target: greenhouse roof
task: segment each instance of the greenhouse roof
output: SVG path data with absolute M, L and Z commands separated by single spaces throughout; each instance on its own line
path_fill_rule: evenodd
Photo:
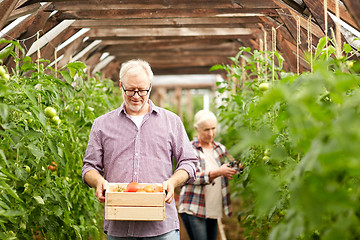
M 156 75 L 199 74 L 218 73 L 208 71 L 213 65 L 231 63 L 229 57 L 235 56 L 241 46 L 249 47 L 260 50 L 278 50 L 285 60 L 284 69 L 296 73 L 298 64 L 301 72 L 310 69 L 302 54 L 316 46 L 320 38 L 336 30 L 337 15 L 340 19 L 341 33 L 340 37 L 343 42 L 351 43 L 353 47 L 358 47 L 351 40 L 360 36 L 360 0 L 345 0 L 341 1 L 331 0 L 235 0 L 155 0 L 151 1 L 111 0 L 57 0 L 49 2 L 34 0 L 1 0 L 0 5 L 0 37 L 9 40 L 17 40 L 26 51 L 26 55 L 36 60 L 39 56 L 60 67 L 71 61 L 84 61 L 91 73 L 101 72 L 107 77 L 117 80 L 121 63 L 132 58 L 142 58 L 150 63 Z M 11 58 L 4 62 L 11 67 Z M 5 48 L 4 43 L 0 48 Z

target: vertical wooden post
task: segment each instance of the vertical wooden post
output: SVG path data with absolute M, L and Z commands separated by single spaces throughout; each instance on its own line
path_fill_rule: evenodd
M 299 51 L 299 47 L 301 43 L 300 33 L 301 35 L 300 28 L 300 18 L 298 15 L 296 20 L 297 30 L 297 35 L 296 44 L 297 50 L 296 48 L 297 53 L 296 51 L 297 63 L 297 73 L 299 76 L 300 68 L 300 60 Z
M 258 79 L 257 79 L 259 83 L 260 78 L 259 80 L 259 77 L 262 71 L 263 67 L 263 57 L 261 53 L 260 58 L 259 60 L 262 61 L 261 64 L 258 64 L 258 71 L 257 76 L 258 74 Z M 264 47 L 263 45 L 264 43 L 262 39 L 259 39 L 259 48 L 260 52 L 263 52 L 264 51 Z
M 275 75 L 275 60 L 276 44 L 276 30 L 273 26 L 272 29 L 272 49 L 273 47 L 272 52 L 273 50 L 272 57 L 272 81 L 274 81 Z
M 342 48 L 340 27 L 340 17 L 339 6 L 339 2 L 337 0 L 335 1 L 335 5 L 336 9 L 335 10 L 337 19 L 336 24 L 336 55 L 338 59 L 341 58 L 341 50 Z
M 175 95 L 177 108 L 177 112 L 179 116 L 181 119 L 182 120 L 183 120 L 183 116 L 181 104 L 182 90 L 182 88 L 180 87 L 176 87 L 175 90 Z
M 193 103 L 192 94 L 190 89 L 186 89 L 186 113 L 188 117 L 188 120 L 192 120 L 194 114 Z
M 312 39 L 311 22 L 311 14 L 308 19 L 308 50 L 310 53 L 310 70 L 312 73 L 313 69 L 313 62 L 312 45 Z
M 221 240 L 225 240 L 227 239 L 225 234 L 224 227 L 222 223 L 221 218 L 219 218 L 217 219 L 218 223 L 218 227 L 221 239 Z
M 327 38 L 328 34 L 328 17 L 327 4 L 327 0 L 324 0 L 324 13 L 325 29 L 325 33 L 326 41 L 325 45 L 326 51 L 326 58 L 328 58 L 328 42 Z
M 265 59 L 265 82 L 267 82 L 267 61 L 268 63 L 267 54 L 267 33 L 264 29 L 264 49 L 265 57 L 264 55 Z

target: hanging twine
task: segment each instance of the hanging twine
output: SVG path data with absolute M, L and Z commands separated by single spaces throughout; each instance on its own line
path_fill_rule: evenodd
M 328 42 L 327 38 L 328 34 L 328 20 L 327 15 L 328 15 L 327 11 L 328 13 L 327 8 L 327 0 L 324 0 L 324 12 L 325 28 L 325 32 L 326 40 L 325 44 L 326 52 L 326 60 L 328 57 Z
M 40 78 L 40 62 L 39 60 L 41 55 L 40 53 L 39 38 L 39 30 L 37 33 L 37 55 L 38 59 L 37 63 L 38 73 L 38 78 Z
M 272 29 L 272 45 L 273 51 L 272 56 L 273 54 L 272 59 L 272 81 L 274 81 L 275 75 L 275 60 L 276 44 L 276 30 L 273 26 Z
M 55 64 L 55 76 L 57 79 L 57 69 L 58 71 L 57 66 L 57 47 L 55 47 L 54 52 L 54 56 L 55 60 L 54 58 Z
M 262 30 L 264 31 L 264 44 L 265 62 L 264 61 L 265 67 L 265 82 L 267 82 L 267 34 L 266 30 Z
M 297 34 L 296 49 L 297 68 L 297 73 L 299 76 L 300 70 L 300 60 L 299 55 L 300 57 L 299 51 L 299 47 L 301 43 L 300 32 L 300 18 L 298 15 L 296 21 L 297 30 Z
M 311 23 L 311 14 L 308 19 L 308 50 L 310 53 L 310 68 L 311 72 L 313 71 L 313 67 L 312 50 L 312 40 Z
M 260 52 L 263 52 L 264 48 L 263 43 L 264 45 L 264 41 L 261 39 L 259 39 L 259 42 Z M 263 66 L 263 61 L 261 61 L 261 66 L 258 61 L 258 76 L 259 76 L 262 70 Z M 260 60 L 263 60 L 263 56 L 261 54 L 260 56 Z M 258 80 L 259 82 L 259 77 Z
M 341 58 L 341 44 L 342 46 L 341 40 L 340 23 L 340 14 L 339 7 L 339 3 L 337 0 L 335 1 L 336 13 L 337 20 L 336 23 L 336 54 L 338 59 Z

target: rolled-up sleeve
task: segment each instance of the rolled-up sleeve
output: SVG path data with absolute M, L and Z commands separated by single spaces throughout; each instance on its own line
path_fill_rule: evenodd
M 189 175 L 189 179 L 186 183 L 190 184 L 194 182 L 196 178 L 196 169 L 198 162 L 198 160 L 194 152 L 184 127 L 180 119 L 179 119 L 176 125 L 177 125 L 175 139 L 176 139 L 174 147 L 175 148 L 173 152 L 175 158 L 177 162 L 176 170 L 182 169 L 186 171 Z
M 94 169 L 97 171 L 102 175 L 104 174 L 103 169 L 103 149 L 102 144 L 99 137 L 99 133 L 96 120 L 95 120 L 92 127 L 90 132 L 88 144 L 85 153 L 83 161 L 82 174 L 82 179 L 84 183 L 86 183 L 84 177 L 86 173 L 90 170 Z

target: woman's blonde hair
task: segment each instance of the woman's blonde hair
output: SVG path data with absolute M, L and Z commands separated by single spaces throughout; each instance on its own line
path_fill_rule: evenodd
M 201 110 L 197 112 L 194 117 L 194 128 L 197 129 L 198 129 L 200 125 L 204 122 L 208 120 L 215 120 L 217 123 L 217 119 L 215 115 L 215 114 L 208 110 Z

